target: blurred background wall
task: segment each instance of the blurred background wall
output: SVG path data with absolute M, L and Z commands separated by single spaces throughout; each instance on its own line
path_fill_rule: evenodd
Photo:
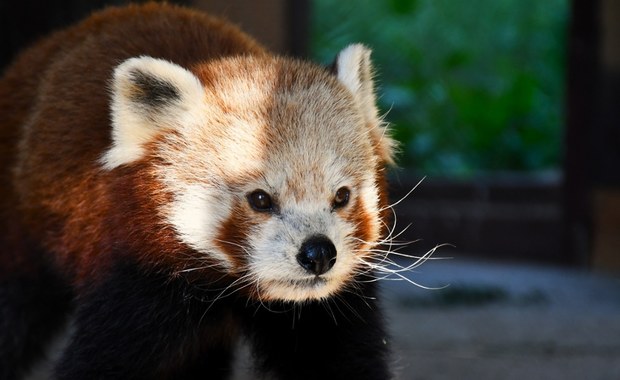
M 398 230 L 410 226 L 400 237 L 404 240 L 424 239 L 410 247 L 422 253 L 437 244 L 448 243 L 456 246 L 445 255 L 533 261 L 620 271 L 620 3 L 614 0 L 490 1 L 403 0 L 350 2 L 330 0 L 283 0 L 245 1 L 187 0 L 176 2 L 201 8 L 231 19 L 276 52 L 311 58 L 326 64 L 348 43 L 362 41 L 374 49 L 380 104 L 401 143 L 400 167 L 392 172 L 393 201 L 400 199 L 424 177 L 422 184 L 397 206 Z M 4 67 L 18 51 L 49 31 L 78 20 L 94 10 L 127 1 L 113 0 L 40 2 L 39 1 L 0 2 L 0 24 L 2 38 L 0 66 Z

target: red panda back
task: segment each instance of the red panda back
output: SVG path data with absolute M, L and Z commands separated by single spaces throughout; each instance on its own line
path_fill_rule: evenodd
M 93 260 L 94 252 L 103 247 L 92 246 L 101 243 L 105 219 L 111 207 L 120 206 L 109 195 L 110 188 L 117 179 L 101 170 L 98 160 L 110 143 L 110 82 L 114 67 L 128 58 L 145 55 L 165 59 L 190 68 L 200 62 L 228 55 L 261 55 L 265 52 L 256 42 L 229 24 L 201 13 L 169 5 L 152 3 L 146 5 L 107 9 L 68 29 L 54 34 L 26 51 L 8 69 L 0 81 L 0 160 L 4 166 L 0 170 L 0 180 L 7 185 L 0 190 L 4 220 L 23 225 L 34 240 L 43 242 L 45 250 L 56 253 L 53 259 L 71 272 L 83 270 L 85 261 Z M 112 244 L 114 235 L 106 239 Z

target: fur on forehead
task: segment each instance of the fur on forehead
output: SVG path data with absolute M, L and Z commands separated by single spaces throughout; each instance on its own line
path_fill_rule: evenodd
M 205 101 L 209 110 L 201 127 L 183 129 L 187 141 L 200 141 L 199 148 L 204 149 L 213 145 L 218 157 L 229 157 L 219 161 L 224 164 L 244 161 L 247 171 L 255 171 L 259 163 L 281 170 L 291 169 L 291 164 L 299 168 L 304 164 L 306 171 L 309 164 L 317 168 L 318 163 L 331 157 L 358 166 L 362 165 L 365 171 L 374 169 L 376 155 L 373 149 L 372 134 L 352 95 L 332 73 L 322 67 L 302 61 L 267 57 L 234 57 L 212 62 L 208 65 L 198 66 L 193 70 L 204 85 Z M 221 168 L 230 175 L 230 170 L 240 175 L 238 164 L 233 167 Z
M 303 186 L 333 192 L 345 176 L 350 181 L 360 182 L 360 176 L 374 172 L 379 160 L 374 149 L 372 133 L 369 129 L 365 118 L 352 95 L 332 73 L 321 67 L 300 61 L 281 59 L 236 59 L 233 66 L 230 61 L 208 67 L 201 74 L 201 78 L 212 78 L 207 91 L 222 104 L 222 110 L 242 109 L 241 118 L 245 117 L 244 126 L 255 131 L 260 129 L 260 136 L 255 137 L 262 152 L 258 161 L 262 162 L 261 175 L 275 189 L 282 190 L 284 183 L 288 183 L 299 189 Z M 235 149 L 241 157 L 247 154 L 244 150 L 253 148 L 251 141 L 246 144 L 237 144 Z M 227 69 L 227 75 L 213 75 Z M 258 120 L 260 125 L 251 125 Z
M 353 105 L 350 98 L 341 87 L 326 86 L 324 81 L 304 86 L 297 81 L 293 86 L 283 89 L 278 93 L 270 116 L 273 127 L 269 129 L 267 139 L 271 148 L 267 150 L 266 161 L 269 165 L 264 174 L 274 187 L 281 188 L 286 182 L 296 198 L 309 194 L 304 189 L 312 189 L 318 195 L 335 192 L 338 187 L 346 185 L 352 186 L 352 182 L 359 183 L 364 175 L 373 173 L 378 163 L 371 141 L 370 133 L 365 126 L 363 118 Z

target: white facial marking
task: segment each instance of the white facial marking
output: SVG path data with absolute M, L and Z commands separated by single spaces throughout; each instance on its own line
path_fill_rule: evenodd
M 369 53 L 369 51 L 360 44 L 354 44 L 345 48 L 338 54 L 337 63 L 337 77 L 347 88 L 352 94 L 357 94 L 361 89 L 363 83 L 363 79 L 360 72 L 363 68 L 361 66 Z
M 176 192 L 173 202 L 170 206 L 168 219 L 175 229 L 181 240 L 197 251 L 206 253 L 227 271 L 233 267 L 229 257 L 218 249 L 214 243 L 213 238 L 217 233 L 217 229 L 226 219 L 230 211 L 229 201 L 218 196 L 216 190 L 197 185 L 186 185 Z

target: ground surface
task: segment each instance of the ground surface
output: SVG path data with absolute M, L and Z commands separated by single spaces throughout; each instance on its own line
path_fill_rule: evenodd
M 596 379 L 607 380 L 620 379 L 620 278 L 564 269 L 519 265 L 495 265 L 483 262 L 465 262 L 456 260 L 426 263 L 413 278 L 425 285 L 438 286 L 451 285 L 442 291 L 427 291 L 413 288 L 401 282 L 388 284 L 385 288 L 401 379 L 529 379 Z

